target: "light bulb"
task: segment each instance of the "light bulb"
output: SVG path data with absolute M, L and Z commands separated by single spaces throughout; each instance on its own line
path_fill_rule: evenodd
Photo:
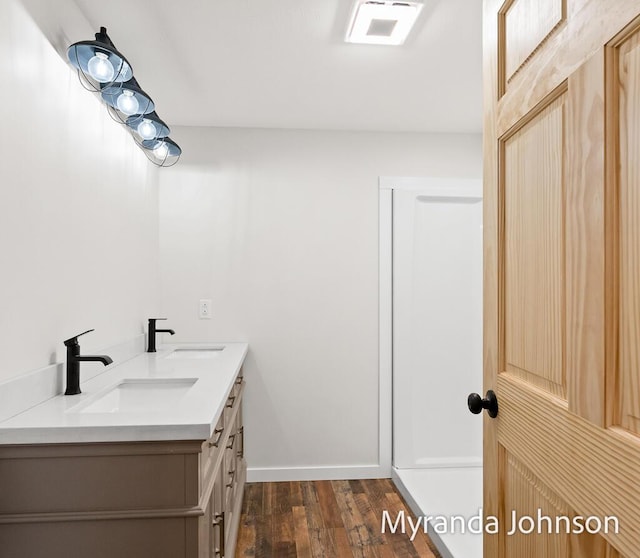
M 116 103 L 119 110 L 123 113 L 129 116 L 133 115 L 137 113 L 139 109 L 139 103 L 135 96 L 133 92 L 125 89 L 118 97 Z
M 153 154 L 159 159 L 163 160 L 167 157 L 169 149 L 167 144 L 164 142 L 159 142 L 153 150 Z
M 143 119 L 141 123 L 137 127 L 137 131 L 140 136 L 145 140 L 150 140 L 156 137 L 156 128 L 152 121 L 147 119 Z
M 89 61 L 87 67 L 88 72 L 92 78 L 101 83 L 107 83 L 113 80 L 115 73 L 114 67 L 109 60 L 107 54 L 100 52 L 95 52 L 95 54 Z

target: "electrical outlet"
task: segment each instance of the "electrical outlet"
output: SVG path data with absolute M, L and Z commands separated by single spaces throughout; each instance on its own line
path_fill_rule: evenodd
M 201 299 L 199 302 L 199 319 L 211 319 L 211 309 L 212 303 L 211 299 Z

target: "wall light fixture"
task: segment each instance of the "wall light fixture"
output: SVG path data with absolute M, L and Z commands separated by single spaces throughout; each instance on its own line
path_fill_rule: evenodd
M 111 110 L 108 109 L 112 116 L 121 123 L 126 123 L 127 118 L 134 115 L 142 115 L 150 113 L 155 109 L 155 105 L 152 99 L 140 88 L 136 79 L 132 78 L 126 82 L 109 84 L 103 87 L 101 91 L 101 96 L 103 100 Z
M 151 162 L 159 166 L 167 167 L 176 164 L 182 152 L 180 147 L 168 137 L 170 129 L 155 112 L 155 104 L 149 95 L 143 91 L 133 74 L 133 69 L 127 60 L 115 47 L 108 35 L 105 27 L 101 27 L 94 41 L 82 41 L 72 44 L 67 51 L 68 60 L 77 70 L 80 81 L 86 89 L 99 95 L 113 119 L 125 126 Z
M 154 140 L 168 136 L 170 132 L 169 128 L 159 117 L 154 111 L 143 115 L 133 115 L 128 117 L 125 124 L 135 132 L 134 138 L 139 142 L 147 140 Z

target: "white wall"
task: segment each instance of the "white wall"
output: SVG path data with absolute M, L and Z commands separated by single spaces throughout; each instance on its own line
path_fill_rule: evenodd
M 0 381 L 63 359 L 63 339 L 93 327 L 96 332 L 82 339 L 83 352 L 95 350 L 129 339 L 142 332 L 143 318 L 158 311 L 158 277 L 157 173 L 126 132 L 109 117 L 96 98 L 83 89 L 71 68 L 62 60 L 16 0 L 0 2 L 0 155 Z
M 251 349 L 245 369 L 247 378 L 246 409 L 247 458 L 253 479 L 287 479 L 379 475 L 378 450 L 378 177 L 382 175 L 481 177 L 481 136 L 183 128 L 179 131 L 184 154 L 179 164 L 160 175 L 160 237 L 162 310 L 180 341 L 247 340 Z M 212 298 L 213 320 L 199 320 L 197 311 L 199 298 Z
M 97 331 L 82 340 L 86 353 L 126 340 L 141 332 L 146 316 L 165 313 L 178 341 L 248 340 L 252 347 L 245 370 L 249 381 L 246 407 L 248 460 L 255 478 L 319 478 L 344 475 L 345 467 L 356 467 L 350 476 L 377 474 L 378 448 L 378 176 L 389 175 L 479 177 L 481 165 L 480 136 L 472 136 L 182 128 L 174 131 L 185 153 L 178 166 L 157 173 L 124 130 L 110 120 L 101 104 L 81 87 L 74 73 L 52 48 L 69 43 L 62 23 L 43 14 L 48 41 L 16 0 L 0 2 L 0 122 L 0 258 L 0 381 L 63 359 L 62 339 L 92 327 Z M 213 320 L 197 320 L 198 299 L 213 298 Z M 74 18 L 75 29 L 84 24 L 73 2 L 61 2 Z M 161 182 L 159 231 L 157 181 Z M 39 10 L 54 5 L 37 3 Z M 162 248 L 158 263 L 158 237 Z

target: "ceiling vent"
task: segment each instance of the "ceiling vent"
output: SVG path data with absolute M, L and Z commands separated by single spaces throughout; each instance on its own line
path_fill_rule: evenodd
M 345 40 L 352 43 L 394 45 L 400 45 L 404 43 L 416 20 L 422 8 L 422 2 L 405 2 L 357 0 L 355 4 Z

